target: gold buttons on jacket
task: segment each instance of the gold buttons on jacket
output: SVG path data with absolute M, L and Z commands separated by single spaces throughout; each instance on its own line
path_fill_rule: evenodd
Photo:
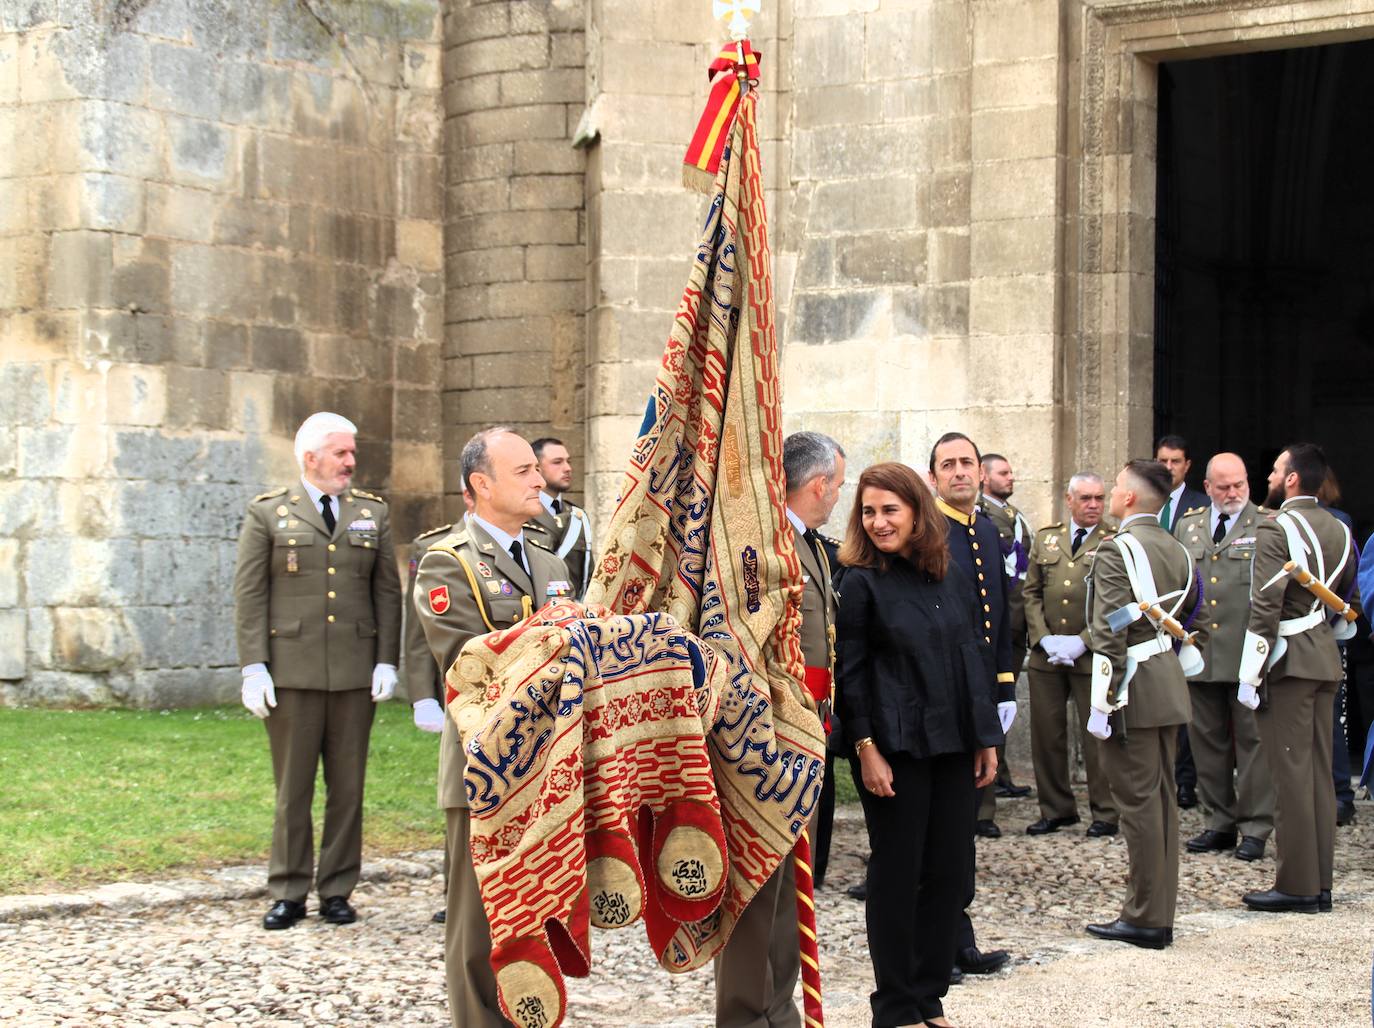
M 1212 627 L 1213 630 L 1218 630 L 1220 626 L 1219 625 L 1218 623 L 1212 623 L 1211 627 Z
M 336 598 L 336 592 L 332 590 L 327 593 L 327 597 L 330 599 Z
M 1071 587 L 1073 582 L 1069 579 L 1064 579 L 1064 587 Z
M 1067 624 L 1067 619 L 1065 618 L 1061 618 L 1061 624 Z
M 1071 569 L 1075 568 L 1075 563 L 1074 561 L 1070 561 L 1067 566 Z
M 334 623 L 336 620 L 336 616 L 331 614 L 327 616 L 327 621 L 330 623 Z
M 976 551 L 980 548 L 978 542 L 974 542 L 970 545 L 972 545 L 972 549 Z
M 327 567 L 327 573 L 330 575 L 336 575 L 336 568 L 332 567 Z
M 297 545 L 296 538 L 288 538 L 287 542 L 289 546 L 293 546 Z
M 977 576 L 980 582 L 985 580 L 985 575 L 980 571 Z
M 1214 576 L 1213 575 L 1210 579 L 1211 584 L 1216 584 L 1218 582 L 1218 578 Z
M 329 552 L 334 552 L 336 549 L 336 544 L 330 543 L 327 548 Z
M 986 598 L 987 594 L 987 590 L 985 589 L 980 589 L 980 595 Z

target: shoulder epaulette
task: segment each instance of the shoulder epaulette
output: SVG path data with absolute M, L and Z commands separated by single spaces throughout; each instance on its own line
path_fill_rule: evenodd
M 1064 526 L 1062 522 L 1047 525 L 1037 530 L 1037 533 L 1050 532 L 1062 530 Z
M 1256 509 L 1257 513 L 1264 515 L 1270 515 L 1276 513 L 1274 510 L 1263 505 L 1259 505 Z
M 534 546 L 547 552 L 551 553 L 555 552 L 548 544 L 536 538 L 530 538 L 529 543 Z
M 426 530 L 418 534 L 416 539 L 422 539 L 441 534 L 447 534 L 451 529 L 453 524 L 449 523 Z
M 841 540 L 819 532 L 816 534 L 824 541 L 838 548 L 843 545 Z
M 263 492 L 254 497 L 252 501 L 254 503 L 284 495 L 287 491 L 286 487 L 282 487 Z
M 451 542 L 453 546 L 465 544 L 470 541 L 465 528 L 456 533 L 445 537 L 439 541 L 427 547 L 427 552 L 439 551 L 452 553 L 452 546 L 446 544 Z
M 352 488 L 350 491 L 353 496 L 368 499 L 375 502 L 384 503 L 386 502 L 384 498 L 376 494 L 357 488 Z
M 536 519 L 531 518 L 525 522 L 522 528 L 526 530 L 532 530 L 540 533 L 544 533 L 547 531 L 544 525 L 540 524 Z
M 1208 506 L 1201 506 L 1186 510 L 1182 516 L 1185 517 L 1197 514 L 1204 513 L 1208 510 Z

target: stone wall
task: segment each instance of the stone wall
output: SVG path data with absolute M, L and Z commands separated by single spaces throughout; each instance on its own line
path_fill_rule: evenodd
M 444 496 L 447 519 L 462 515 L 459 457 L 462 445 L 475 431 L 499 422 L 512 425 L 531 439 L 549 434 L 565 440 L 575 467 L 574 497 L 579 499 L 584 460 L 586 219 L 584 209 L 584 154 L 571 143 L 583 111 L 585 49 L 583 0 L 449 0 L 444 11 L 445 219 L 446 314 L 443 356 Z
M 337 409 L 360 425 L 360 484 L 389 494 L 402 535 L 438 518 L 441 450 L 439 403 L 442 278 L 440 49 L 436 0 L 286 0 L 0 3 L 0 305 L 0 497 L 5 537 L 0 543 L 0 702 L 203 703 L 237 694 L 231 591 L 235 539 L 246 500 L 266 486 L 296 477 L 290 438 L 313 409 Z

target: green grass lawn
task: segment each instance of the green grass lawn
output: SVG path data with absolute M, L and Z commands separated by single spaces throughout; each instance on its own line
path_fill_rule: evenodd
M 173 711 L 66 711 L 0 708 L 0 895 L 72 887 L 87 883 L 164 875 L 180 867 L 265 860 L 270 844 L 274 789 L 264 726 L 240 707 Z M 434 803 L 438 738 L 415 730 L 407 704 L 387 703 L 379 709 L 372 733 L 365 799 L 365 852 L 373 854 L 442 846 L 442 818 Z M 855 802 L 856 796 L 847 760 L 836 764 L 837 802 Z M 323 813 L 323 778 L 317 781 L 315 808 L 317 831 Z
M 0 708 L 0 894 L 35 892 L 50 887 L 161 875 L 179 867 L 265 859 L 270 845 L 274 790 L 264 726 L 240 707 L 173 711 L 61 711 Z M 365 851 L 371 854 L 442 846 L 442 817 L 435 804 L 437 738 L 414 729 L 408 704 L 390 703 L 381 706 L 372 733 L 365 799 Z M 317 827 L 323 814 L 323 779 L 317 782 L 315 809 Z

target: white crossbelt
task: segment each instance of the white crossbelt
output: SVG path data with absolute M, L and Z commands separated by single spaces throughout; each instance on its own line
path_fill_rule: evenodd
M 1324 552 L 1310 524 L 1299 511 L 1291 510 L 1277 514 L 1276 520 L 1284 530 L 1288 544 L 1289 556 L 1295 565 L 1305 572 L 1312 575 L 1330 589 L 1340 576 L 1352 551 L 1350 530 L 1341 522 L 1337 521 L 1345 537 L 1341 559 L 1328 577 L 1326 573 Z M 1308 613 L 1299 617 L 1281 620 L 1278 627 L 1279 637 L 1290 637 L 1311 630 L 1325 621 L 1328 615 L 1322 601 L 1314 596 Z M 1316 569 L 1312 569 L 1308 560 L 1309 555 L 1315 559 Z

